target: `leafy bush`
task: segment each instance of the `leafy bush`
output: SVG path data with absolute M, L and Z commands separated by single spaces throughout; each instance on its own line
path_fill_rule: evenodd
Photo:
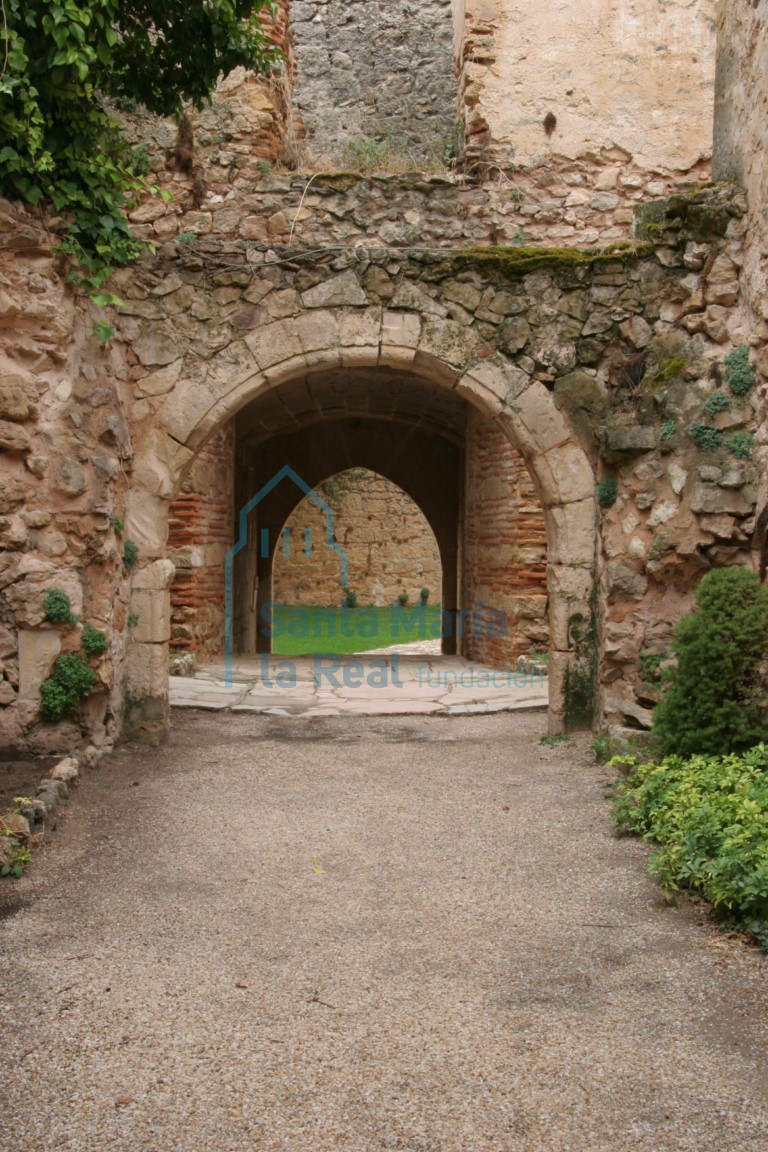
M 723 434 L 719 429 L 699 423 L 693 423 L 690 428 L 690 435 L 700 449 L 705 452 L 711 452 L 715 451 L 722 445 L 723 439 Z
M 266 73 L 278 55 L 259 24 L 259 10 L 271 7 L 266 0 L 216 0 L 185 4 L 172 0 L 81 0 L 50 4 L 50 0 L 3 0 L 4 61 L 0 83 L 0 190 L 11 197 L 21 196 L 34 206 L 45 199 L 67 220 L 64 249 L 77 257 L 87 274 L 89 286 L 96 289 L 111 265 L 129 263 L 145 246 L 132 237 L 123 209 L 130 197 L 146 187 L 147 158 L 140 149 L 132 150 L 99 97 L 111 97 L 129 105 L 139 101 L 155 114 L 180 115 L 185 100 L 201 106 L 221 75 L 241 66 Z
M 356 593 L 351 590 L 347 590 L 345 594 L 345 599 L 344 606 L 349 609 L 355 609 L 358 605 L 358 599 Z
M 130 571 L 135 566 L 138 561 L 139 555 L 138 547 L 134 541 L 128 539 L 124 541 L 123 552 L 123 563 L 126 570 Z
M 739 459 L 749 459 L 752 454 L 754 443 L 752 435 L 747 432 L 737 432 L 726 438 L 725 443 L 727 450 L 735 457 Z
M 707 416 L 713 417 L 729 408 L 731 403 L 729 396 L 723 390 L 717 390 L 708 397 L 704 403 L 703 410 Z
M 108 639 L 105 633 L 87 622 L 83 628 L 81 636 L 81 643 L 84 650 L 89 657 L 101 654 L 108 648 Z
M 663 422 L 661 426 L 659 439 L 660 443 L 664 443 L 672 439 L 675 435 L 677 431 L 677 426 L 676 421 L 672 419 L 668 419 Z
M 89 695 L 96 683 L 97 677 L 82 654 L 70 652 L 62 655 L 56 659 L 51 676 L 41 684 L 41 695 L 40 714 L 46 720 L 55 722 L 76 711 L 81 700 Z
M 671 685 L 653 715 L 653 732 L 662 755 L 723 754 L 740 751 L 768 738 L 765 677 L 760 669 L 768 652 L 768 591 L 753 571 L 742 568 L 712 570 L 704 576 L 696 592 L 696 610 L 678 623 L 672 645 L 678 665 L 665 675 Z
M 747 395 L 751 390 L 755 381 L 755 374 L 749 363 L 750 357 L 749 347 L 745 344 L 734 349 L 725 359 L 729 385 L 733 393 L 738 396 Z
M 18 879 L 22 876 L 24 868 L 31 858 L 31 851 L 27 846 L 15 841 L 8 845 L 4 852 L 5 860 L 0 867 L 0 876 L 4 877 L 11 876 Z
M 718 758 L 698 755 L 688 759 L 672 756 L 659 763 L 637 763 L 628 757 L 622 763 L 631 773 L 618 784 L 614 816 L 619 827 L 660 845 L 648 866 L 667 892 L 686 888 L 704 896 L 727 923 L 753 933 L 768 950 L 768 749 L 763 743 L 739 755 L 733 754 Z
M 51 623 L 62 624 L 74 624 L 77 618 L 72 611 L 71 600 L 67 593 L 60 589 L 51 589 L 46 593 L 43 605 L 46 619 Z
M 405 607 L 409 599 L 409 594 L 405 591 L 403 591 L 398 594 L 397 600 L 401 607 Z
M 597 489 L 597 498 L 599 506 L 607 509 L 613 507 L 618 497 L 618 482 L 616 478 L 606 478 L 598 482 Z
M 420 591 L 420 600 L 421 604 L 425 606 L 428 602 L 430 593 L 430 589 L 427 587 L 423 587 Z

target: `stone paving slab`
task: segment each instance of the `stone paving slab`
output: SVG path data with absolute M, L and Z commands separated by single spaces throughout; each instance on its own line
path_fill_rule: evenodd
M 467 714 L 547 708 L 548 691 L 546 678 L 496 670 L 458 657 L 442 656 L 434 651 L 437 640 L 377 651 L 338 657 L 333 670 L 326 659 L 317 665 L 313 657 L 239 657 L 233 662 L 231 687 L 226 685 L 224 661 L 217 661 L 198 670 L 194 677 L 170 677 L 171 707 L 281 715 L 288 717 L 370 715 Z

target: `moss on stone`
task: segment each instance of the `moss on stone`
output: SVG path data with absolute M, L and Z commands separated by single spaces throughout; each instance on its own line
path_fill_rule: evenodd
M 539 270 L 550 270 L 554 272 L 593 269 L 606 261 L 629 263 L 654 254 L 653 245 L 623 242 L 600 249 L 588 248 L 501 246 L 460 249 L 447 255 L 445 263 L 455 270 L 470 267 L 481 271 L 486 275 L 495 273 L 500 274 L 506 279 L 520 278 Z

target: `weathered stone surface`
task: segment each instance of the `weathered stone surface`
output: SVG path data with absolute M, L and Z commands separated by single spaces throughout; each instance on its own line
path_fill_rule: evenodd
M 608 452 L 620 454 L 652 451 L 657 445 L 657 435 L 654 427 L 636 425 L 631 427 L 606 429 L 604 443 Z
M 30 435 L 27 430 L 15 423 L 0 419 L 0 451 L 11 452 L 24 452 L 30 448 Z
M 747 499 L 743 491 L 739 489 L 726 489 L 703 482 L 697 482 L 693 491 L 690 508 L 693 512 L 711 515 L 727 514 L 739 516 L 749 515 L 755 505 Z
M 354 273 L 349 270 L 330 280 L 325 281 L 302 294 L 302 301 L 305 307 L 312 308 L 350 306 L 364 306 L 369 302 Z
M 52 780 L 58 781 L 62 781 L 68 785 L 75 783 L 79 776 L 79 765 L 76 757 L 66 757 L 57 764 L 52 770 L 50 776 Z
M 62 648 L 61 639 L 57 632 L 52 630 L 36 630 L 20 629 L 18 635 L 19 657 L 19 695 L 21 699 L 35 703 L 40 697 L 40 685 L 50 674 L 54 663 Z

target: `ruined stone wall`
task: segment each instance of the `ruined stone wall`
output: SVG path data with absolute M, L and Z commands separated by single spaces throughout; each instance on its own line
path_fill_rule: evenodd
M 116 356 L 92 334 L 100 313 L 66 286 L 64 271 L 54 253 L 54 239 L 40 215 L 0 200 L 0 614 L 0 748 L 58 752 L 89 740 L 104 748 L 110 746 L 119 725 L 123 706 L 123 667 L 128 634 L 129 576 L 123 562 L 126 476 L 134 449 L 115 375 Z M 98 681 L 78 720 L 46 725 L 39 724 L 40 687 L 60 653 L 80 651 L 82 628 L 87 622 L 107 633 L 108 651 L 90 662 Z M 45 596 L 54 588 L 68 594 L 76 622 L 55 624 L 46 619 Z
M 572 161 L 601 157 L 623 164 L 633 161 L 636 171 L 648 173 L 682 173 L 695 170 L 711 156 L 716 0 L 584 0 L 563 4 L 519 5 L 503 0 L 464 0 L 456 5 L 458 20 L 465 11 L 464 34 L 456 48 L 460 69 L 460 107 L 469 156 L 474 159 L 523 168 L 536 167 L 560 156 Z
M 438 387 L 452 387 L 514 430 L 534 472 L 546 509 L 554 670 L 568 661 L 575 615 L 585 615 L 590 550 L 597 546 L 603 579 L 595 609 L 594 657 L 604 641 L 601 670 L 607 716 L 647 724 L 650 688 L 639 678 L 637 655 L 667 647 L 673 624 L 689 606 L 697 578 L 712 565 L 750 564 L 758 468 L 744 432 L 756 432 L 756 393 L 733 395 L 723 361 L 746 331 L 736 285 L 744 247 L 742 207 L 729 191 L 702 192 L 645 208 L 645 249 L 599 256 L 511 249 L 438 254 L 398 249 L 264 250 L 216 238 L 162 246 L 157 256 L 115 275 L 112 287 L 126 302 L 108 315 L 116 336 L 101 345 L 92 330 L 106 316 L 73 295 L 52 255 L 50 236 L 35 213 L 0 205 L 0 311 L 3 361 L 0 484 L 3 502 L 0 608 L 4 656 L 0 721 L 5 742 L 37 747 L 74 740 L 72 724 L 50 727 L 37 722 L 39 689 L 60 645 L 79 645 L 79 629 L 48 629 L 41 615 L 44 588 L 70 586 L 74 610 L 109 633 L 109 652 L 98 668 L 104 683 L 78 722 L 92 738 L 109 739 L 124 701 L 144 719 L 162 723 L 170 624 L 164 592 L 174 568 L 164 555 L 168 509 L 184 467 L 232 414 L 236 390 L 317 364 L 393 363 L 428 373 Z M 615 481 L 614 500 L 604 511 L 595 541 L 594 482 Z M 127 535 L 139 543 L 138 563 L 129 572 L 121 559 Z M 712 416 L 705 406 L 714 393 L 725 392 L 727 406 Z M 692 435 L 698 424 L 709 428 L 707 447 Z M 129 583 L 133 624 L 125 615 Z M 554 419 L 553 399 L 568 419 Z M 130 632 L 126 679 L 122 666 Z M 23 654 L 43 650 L 39 662 Z
M 207 170 L 207 190 L 198 209 L 190 202 L 189 177 L 169 169 L 164 183 L 175 193 L 170 203 L 151 198 L 130 213 L 137 235 L 156 244 L 181 236 L 187 244 L 209 235 L 265 244 L 340 245 L 439 247 L 540 244 L 572 247 L 626 241 L 631 238 L 634 208 L 646 198 L 667 196 L 678 188 L 675 178 L 639 172 L 633 164 L 605 158 L 597 162 L 556 160 L 536 170 L 515 172 L 511 177 L 498 173 L 487 182 L 461 181 L 445 176 L 405 177 L 369 176 L 350 173 L 301 176 L 212 167 Z
M 385 478 L 363 470 L 356 470 L 334 478 L 319 494 L 334 510 L 335 539 L 347 552 L 349 564 L 349 589 L 356 594 L 359 606 L 388 606 L 394 604 L 401 593 L 407 593 L 409 604 L 419 604 L 422 587 L 429 588 L 429 604 L 439 604 L 441 597 L 441 564 L 436 540 L 422 512 L 410 497 Z M 299 504 L 284 526 L 289 531 L 290 555 L 286 556 L 281 542 L 278 546 L 273 569 L 273 600 L 284 604 L 334 606 L 342 603 L 345 595 L 339 584 L 339 556 L 326 545 L 325 515 L 306 498 Z M 304 532 L 311 529 L 312 551 L 308 557 L 304 550 Z
M 468 628 L 462 649 L 469 658 L 500 668 L 516 668 L 518 657 L 534 648 L 547 649 L 549 640 L 547 611 L 546 528 L 542 507 L 522 457 L 514 450 L 498 425 L 470 409 L 467 429 L 465 483 L 463 606 L 477 621 L 478 629 Z M 491 618 L 487 610 L 503 614 L 504 626 L 498 616 Z
M 456 93 L 452 48 L 453 26 L 450 0 L 347 0 L 292 0 L 290 13 L 298 63 L 294 99 L 306 129 L 305 151 L 297 160 L 334 167 L 355 166 L 360 159 L 380 170 L 417 170 L 430 161 L 442 163 L 444 151 L 454 140 Z
M 217 431 L 196 457 L 182 482 L 181 491 L 169 510 L 168 558 L 174 563 L 176 571 L 171 588 L 171 648 L 177 651 L 194 651 L 202 662 L 222 653 L 224 633 L 224 558 L 234 539 L 234 430 L 229 424 Z
M 734 179 L 745 187 L 748 201 L 749 225 L 745 246 L 742 285 L 751 313 L 750 320 L 753 333 L 761 342 L 768 339 L 768 164 L 766 149 L 766 124 L 768 117 L 768 0 L 753 0 L 752 3 L 724 4 L 720 6 L 715 124 L 714 171 L 718 179 Z M 764 374 L 768 378 L 768 362 L 762 362 Z

